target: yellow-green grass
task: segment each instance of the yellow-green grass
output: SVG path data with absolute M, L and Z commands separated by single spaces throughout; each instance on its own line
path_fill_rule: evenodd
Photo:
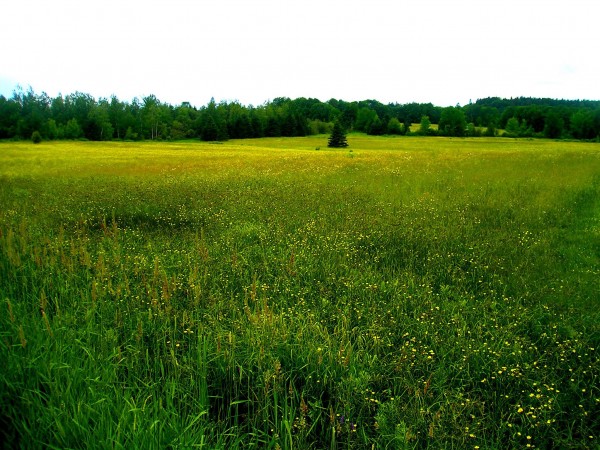
M 414 133 L 418 132 L 420 129 L 420 123 L 412 123 L 410 127 L 410 131 Z M 476 127 L 474 128 L 482 134 L 487 130 L 487 127 Z M 433 130 L 437 130 L 439 129 L 439 125 L 437 124 L 431 124 L 430 127 Z M 505 130 L 501 129 L 497 129 L 497 135 L 500 136 L 504 134 Z
M 410 126 L 410 131 L 414 133 L 414 132 L 418 132 L 420 130 L 421 124 L 419 123 L 412 123 Z M 438 124 L 430 124 L 430 128 L 433 130 L 438 130 Z
M 230 141 L 223 143 L 102 143 L 88 142 L 0 143 L 0 357 L 5 365 L 0 382 L 0 419 L 4 442 L 16 447 L 213 448 L 549 448 L 595 448 L 599 439 L 599 360 L 600 156 L 598 144 L 531 140 L 349 136 L 347 150 L 327 149 L 327 136 Z

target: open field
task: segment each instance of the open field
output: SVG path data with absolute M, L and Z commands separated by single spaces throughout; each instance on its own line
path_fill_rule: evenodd
M 0 427 L 6 447 L 39 448 L 390 448 L 598 448 L 600 437 L 600 148 L 599 144 L 507 139 L 390 138 L 349 135 L 349 149 L 327 150 L 325 137 L 244 140 L 221 143 L 110 143 L 104 142 L 0 143 Z

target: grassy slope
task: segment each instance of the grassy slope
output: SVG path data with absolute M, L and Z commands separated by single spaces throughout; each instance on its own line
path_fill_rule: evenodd
M 0 316 L 2 370 L 0 401 L 8 441 L 26 446 L 93 447 L 235 446 L 362 448 L 463 447 L 500 448 L 553 445 L 584 448 L 595 445 L 600 430 L 595 419 L 599 412 L 598 309 L 600 159 L 597 144 L 495 139 L 383 138 L 349 135 L 350 150 L 328 151 L 325 137 L 231 141 L 224 144 L 26 143 L 0 144 L 0 298 L 7 313 Z

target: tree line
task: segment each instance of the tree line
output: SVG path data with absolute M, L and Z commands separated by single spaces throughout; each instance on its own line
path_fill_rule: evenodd
M 428 103 L 384 104 L 375 100 L 347 101 L 332 99 L 326 102 L 311 98 L 277 98 L 258 106 L 243 105 L 236 101 L 216 103 L 213 98 L 207 105 L 198 108 L 187 102 L 175 106 L 162 102 L 153 95 L 127 102 L 116 97 L 96 99 L 88 94 L 77 92 L 52 98 L 45 93 L 37 94 L 31 89 L 25 91 L 17 88 L 9 99 L 0 95 L 0 139 L 31 139 L 35 133 L 36 139 L 141 140 L 171 140 L 194 139 L 213 141 L 242 138 L 294 136 L 331 133 L 336 122 L 349 131 L 356 131 L 374 135 L 403 135 L 410 134 L 456 136 L 496 136 L 502 129 L 505 136 L 520 137 L 572 138 L 590 140 L 600 140 L 600 101 L 579 101 L 529 98 L 502 99 L 494 97 L 478 100 L 465 106 L 441 107 Z M 411 124 L 421 124 L 417 129 L 411 129 Z

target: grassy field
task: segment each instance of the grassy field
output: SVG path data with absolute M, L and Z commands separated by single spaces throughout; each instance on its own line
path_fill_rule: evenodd
M 272 449 L 547 448 L 598 448 L 600 440 L 600 148 L 597 144 L 505 139 L 392 138 L 349 135 L 349 149 L 327 150 L 325 137 L 249 140 L 220 143 L 0 143 L 0 434 L 6 448 L 268 448 Z

